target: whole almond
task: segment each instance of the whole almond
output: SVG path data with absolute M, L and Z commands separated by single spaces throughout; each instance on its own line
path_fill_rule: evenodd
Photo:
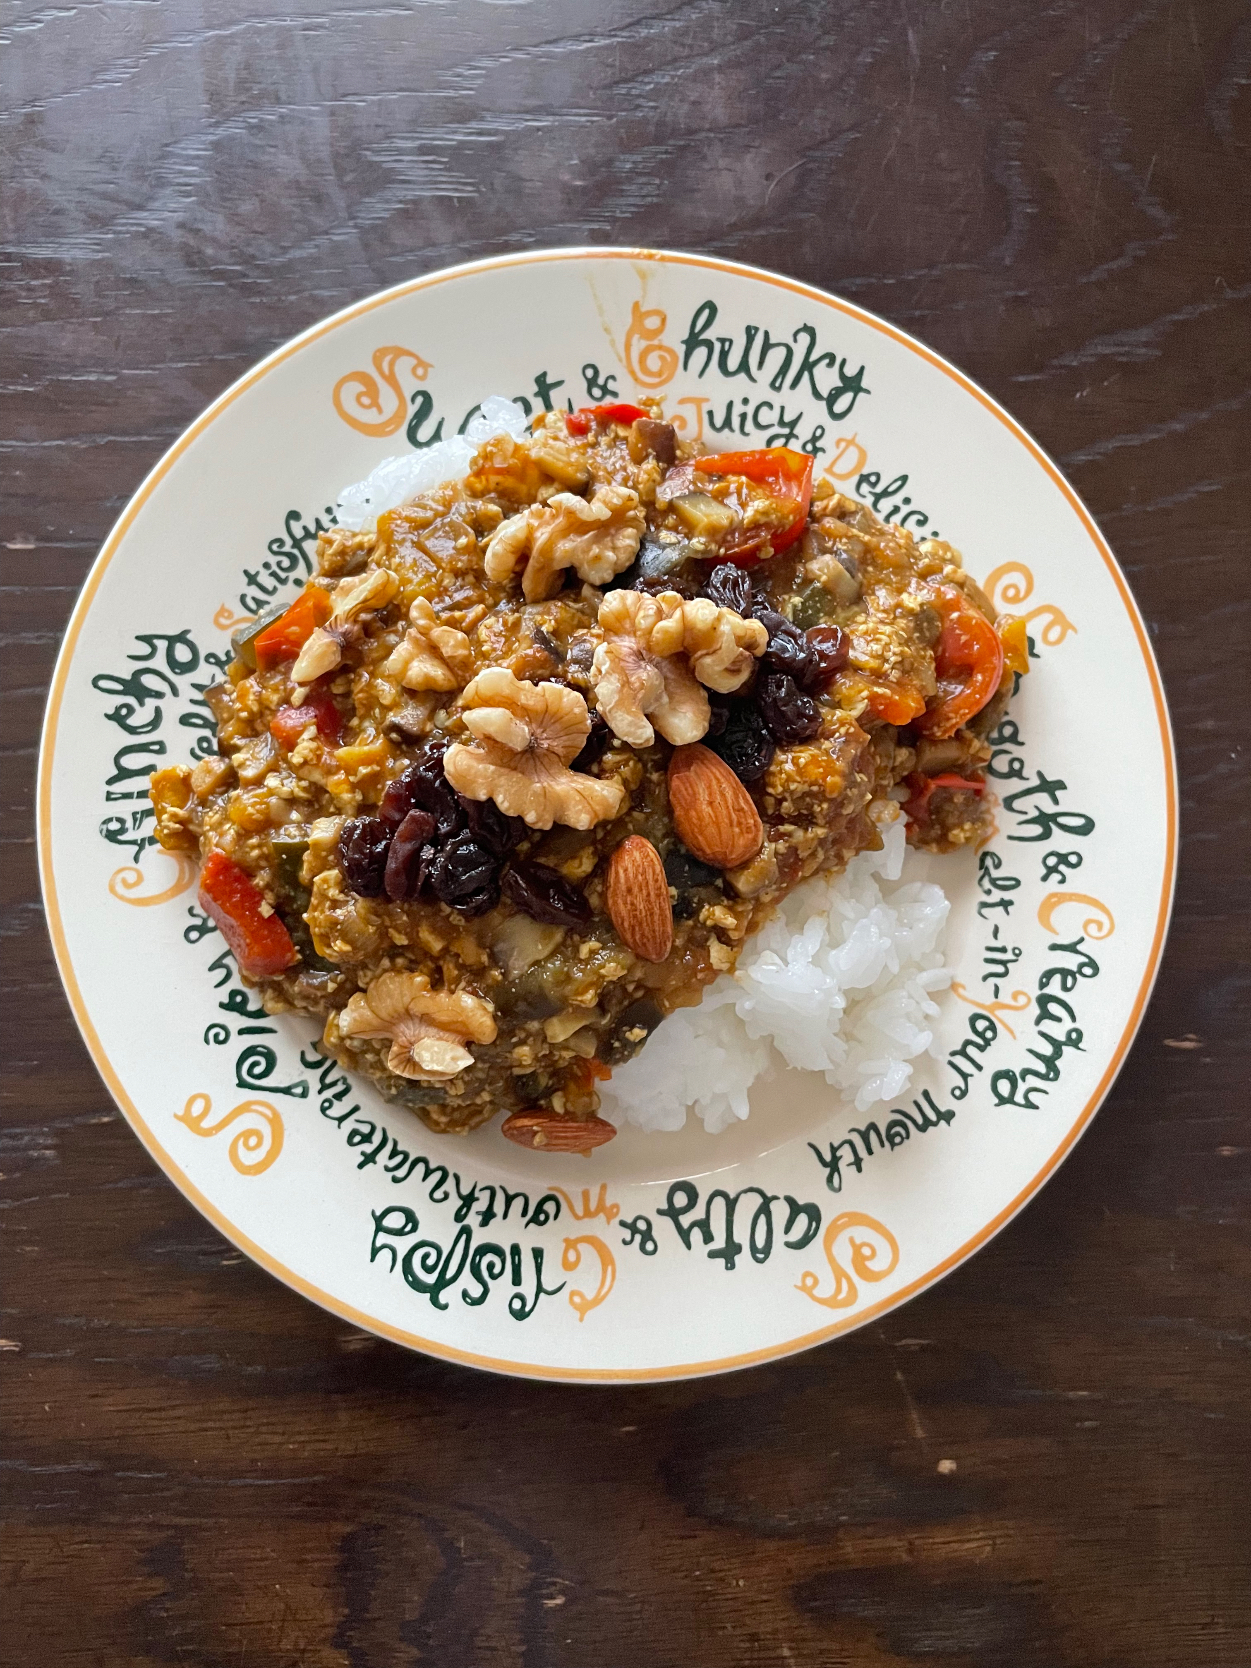
M 586 1154 L 613 1139 L 618 1131 L 611 1123 L 596 1117 L 583 1120 L 562 1117 L 552 1113 L 535 1110 L 518 1112 L 509 1116 L 502 1125 L 502 1133 L 516 1144 L 536 1150 L 555 1152 L 574 1152 Z
M 668 788 L 674 823 L 681 840 L 697 859 L 723 869 L 737 868 L 758 854 L 763 842 L 763 825 L 756 807 L 744 785 L 722 759 L 706 747 L 697 743 L 675 748 L 668 769 Z
M 673 938 L 673 916 L 668 882 L 660 855 L 650 841 L 640 836 L 630 836 L 614 850 L 609 860 L 606 883 L 606 903 L 611 920 L 623 942 L 639 957 L 655 963 L 663 962 L 669 953 Z

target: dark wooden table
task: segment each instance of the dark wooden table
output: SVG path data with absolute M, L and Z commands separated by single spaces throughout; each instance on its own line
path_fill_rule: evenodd
M 4 54 L 3 267 L 4 903 L 7 1483 L 7 1664 L 279 1668 L 831 1664 L 941 1668 L 1246 1668 L 1251 1661 L 1251 1393 L 1246 706 L 1251 363 L 1251 14 L 1240 0 L 977 0 L 910 6 L 879 0 L 534 0 L 527 4 L 181 0 L 54 6 L 14 7 Z M 299 1300 L 224 1243 L 154 1169 L 98 1082 L 63 1001 L 42 924 L 31 833 L 34 748 L 59 634 L 99 543 L 146 469 L 207 402 L 274 344 L 345 303 L 412 274 L 488 253 L 581 240 L 689 247 L 769 265 L 844 294 L 916 333 L 982 381 L 1057 455 L 1111 537 L 1151 625 L 1177 727 L 1186 820 L 1177 910 L 1163 974 L 1136 1048 L 1093 1130 L 1043 1195 L 975 1261 L 886 1321 L 803 1357 L 727 1378 L 665 1388 L 569 1389 L 479 1376 L 378 1343 Z

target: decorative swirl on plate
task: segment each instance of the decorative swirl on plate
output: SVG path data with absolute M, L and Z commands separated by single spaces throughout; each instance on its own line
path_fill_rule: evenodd
M 386 346 L 374 350 L 372 361 L 377 377 L 361 370 L 349 372 L 335 384 L 332 397 L 336 412 L 349 426 L 366 435 L 382 437 L 396 433 L 403 426 L 407 412 L 407 397 L 400 382 L 397 368 L 402 361 L 410 361 L 413 379 L 423 383 L 433 366 L 411 350 L 397 346 Z M 385 410 L 379 378 L 389 391 L 396 407 L 389 414 Z M 352 389 L 351 403 L 358 412 L 375 414 L 372 418 L 353 415 L 345 405 L 345 392 Z
M 1077 632 L 1077 628 L 1056 605 L 1045 604 L 1030 611 L 1021 617 L 1027 627 L 1037 621 L 1044 621 L 1040 634 L 1041 640 L 1045 646 L 1056 647 L 1063 643 L 1067 636 Z
M 228 1151 L 231 1164 L 242 1176 L 256 1176 L 271 1167 L 281 1153 L 284 1140 L 283 1121 L 276 1109 L 263 1101 L 247 1100 L 210 1123 L 211 1101 L 209 1095 L 197 1093 L 189 1098 L 183 1110 L 174 1117 L 198 1136 L 211 1138 L 243 1119 L 250 1120 L 249 1126 L 240 1130 L 231 1141 Z
M 1046 895 L 1039 905 L 1037 915 L 1040 924 L 1049 934 L 1057 931 L 1053 924 L 1054 915 L 1060 906 L 1070 903 L 1080 904 L 1099 912 L 1096 916 L 1087 918 L 1082 924 L 1084 933 L 1092 939 L 1101 940 L 1112 936 L 1116 929 L 1115 919 L 1110 909 L 1098 899 L 1090 895 L 1075 892 L 1069 893 L 1056 891 Z
M 643 309 L 636 300 L 632 305 L 631 316 L 624 343 L 624 356 L 628 372 L 635 382 L 645 388 L 658 389 L 667 385 L 676 373 L 679 360 L 675 350 L 660 340 L 667 323 L 667 315 L 659 308 Z
M 142 870 L 132 866 L 125 866 L 113 872 L 108 882 L 108 890 L 111 896 L 120 901 L 136 907 L 148 907 L 164 903 L 182 894 L 195 883 L 199 866 L 188 854 L 163 851 L 162 855 L 172 858 L 177 866 L 177 877 L 169 887 L 156 893 L 142 896 L 134 895 L 139 888 L 147 882 Z
M 231 632 L 241 625 L 252 622 L 254 615 L 236 615 L 228 604 L 222 604 L 216 611 L 213 617 L 213 624 L 216 629 L 225 632 Z
M 827 1296 L 818 1295 L 819 1276 L 811 1271 L 804 1271 L 795 1289 L 822 1306 L 830 1309 L 851 1307 L 857 1300 L 860 1292 L 853 1275 L 862 1281 L 877 1282 L 887 1277 L 898 1265 L 900 1252 L 898 1243 L 893 1234 L 879 1221 L 865 1214 L 853 1211 L 839 1214 L 830 1221 L 823 1237 L 823 1249 L 834 1283 L 833 1291 Z M 835 1243 L 845 1235 L 847 1239 L 852 1273 L 848 1273 L 834 1255 Z M 857 1228 L 865 1230 L 872 1238 L 856 1239 L 851 1232 Z M 888 1259 L 882 1267 L 877 1266 L 878 1257 L 884 1250 Z
M 1013 560 L 998 566 L 988 575 L 982 588 L 986 596 L 998 610 L 1005 611 L 1017 608 L 1033 594 L 1034 580 L 1031 570 L 1022 562 Z
M 1004 1013 L 1020 1014 L 1031 1005 L 1032 998 L 1028 992 L 1019 990 L 1013 992 L 1010 1000 L 993 1001 L 988 1003 L 980 1001 L 969 995 L 964 985 L 959 981 L 953 979 L 951 987 L 953 993 L 958 999 L 993 1018 L 1000 1027 L 1015 1040 L 1015 1029 L 1003 1017 Z
M 612 1252 L 602 1239 L 589 1235 L 565 1239 L 562 1254 L 562 1268 L 571 1273 L 579 1267 L 581 1260 L 581 1247 L 586 1246 L 595 1252 L 600 1264 L 600 1281 L 595 1293 L 591 1297 L 576 1289 L 570 1291 L 568 1301 L 577 1314 L 580 1322 L 594 1309 L 604 1302 L 615 1284 L 616 1264 Z
M 590 1199 L 590 1191 L 587 1187 L 582 1190 L 582 1208 L 578 1210 L 569 1194 L 559 1184 L 549 1184 L 549 1191 L 558 1195 L 564 1202 L 571 1216 L 581 1222 L 601 1215 L 608 1224 L 614 1223 L 620 1214 L 621 1205 L 608 1201 L 606 1183 L 601 1183 L 594 1205 Z
M 982 590 L 998 611 L 1018 610 L 1033 594 L 1034 578 L 1030 569 L 1021 561 L 1011 560 L 994 569 L 987 577 Z M 1057 647 L 1078 629 L 1056 605 L 1042 604 L 1020 616 L 1026 625 L 1042 621 L 1039 636 L 1046 647 Z

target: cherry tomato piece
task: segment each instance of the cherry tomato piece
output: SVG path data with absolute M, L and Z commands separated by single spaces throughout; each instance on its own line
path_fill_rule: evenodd
M 947 739 L 985 707 L 997 690 L 1003 674 L 1005 648 L 995 627 L 960 593 L 950 589 L 933 598 L 943 622 L 935 659 L 938 693 L 937 702 L 918 718 L 915 725 L 922 733 L 937 739 Z
M 741 537 L 718 552 L 719 559 L 741 565 L 750 565 L 759 559 L 759 553 L 767 538 L 775 554 L 787 548 L 803 535 L 812 495 L 813 457 L 783 446 L 752 451 L 708 455 L 693 460 L 693 468 L 698 472 L 720 476 L 738 476 L 764 489 L 766 495 L 790 512 L 790 518 L 778 530 L 745 528 Z

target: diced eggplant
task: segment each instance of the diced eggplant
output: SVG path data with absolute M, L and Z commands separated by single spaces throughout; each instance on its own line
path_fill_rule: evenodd
M 305 832 L 297 833 L 280 830 L 273 835 L 271 842 L 275 863 L 277 889 L 283 896 L 297 899 L 302 893 L 304 901 L 302 908 L 307 909 L 309 895 L 300 878 L 304 856 L 308 849 L 309 842 Z
M 792 623 L 805 630 L 824 622 L 832 616 L 836 606 L 835 600 L 822 584 L 812 584 L 796 597 L 790 612 Z
M 674 425 L 646 418 L 638 418 L 632 426 L 628 440 L 628 447 L 632 460 L 640 464 L 650 455 L 654 456 L 661 465 L 667 468 L 672 465 L 676 457 L 677 439 Z
M 626 1007 L 617 1017 L 612 1029 L 600 1040 L 599 1057 L 606 1065 L 615 1066 L 623 1064 L 634 1057 L 665 1016 L 663 1011 L 655 1001 L 649 998 L 640 998 Z
M 433 693 L 427 693 L 414 698 L 402 694 L 393 707 L 389 709 L 383 724 L 383 732 L 387 739 L 405 746 L 415 745 L 428 734 L 433 713 L 437 705 L 438 697 Z
M 387 1100 L 415 1110 L 445 1103 L 447 1090 L 434 1084 L 410 1080 L 389 1072 L 375 1085 Z
M 521 1023 L 547 1019 L 562 1011 L 566 1005 L 562 997 L 555 993 L 541 966 L 532 968 L 517 979 L 504 983 L 494 995 L 496 1009 L 510 1019 Z
M 735 510 L 702 492 L 688 492 L 673 500 L 672 508 L 692 537 L 707 545 L 718 543 L 738 520 Z
M 289 602 L 280 601 L 272 604 L 253 619 L 237 627 L 230 638 L 233 656 L 252 672 L 257 670 L 255 642 L 261 633 L 283 615 L 290 606 Z
M 653 592 L 670 589 L 689 597 L 696 595 L 699 579 L 693 564 L 691 548 L 685 540 L 667 542 L 647 538 L 642 545 L 634 562 L 614 579 L 610 588 L 638 589 Z
M 723 893 L 722 872 L 699 861 L 681 844 L 673 844 L 664 856 L 664 868 L 667 881 L 677 894 L 673 904 L 674 920 L 691 920 L 705 904 L 714 902 Z

